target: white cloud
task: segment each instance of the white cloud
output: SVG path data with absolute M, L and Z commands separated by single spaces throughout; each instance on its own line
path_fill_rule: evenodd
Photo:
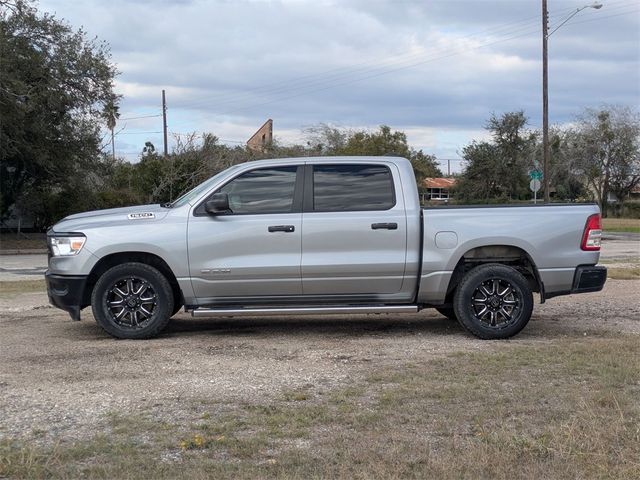
M 268 117 L 274 118 L 276 137 L 293 142 L 304 125 L 326 122 L 355 127 L 387 124 L 406 131 L 414 146 L 447 158 L 456 154 L 471 139 L 483 135 L 482 126 L 492 112 L 524 109 L 535 127 L 541 118 L 540 25 L 538 2 L 525 1 L 438 1 L 332 0 L 231 1 L 85 0 L 42 0 L 39 8 L 53 12 L 111 44 L 113 57 L 122 73 L 116 87 L 124 96 L 121 111 L 131 114 L 160 112 L 160 90 L 167 89 L 170 130 L 181 132 L 210 130 L 221 138 L 245 139 Z M 640 105 L 640 25 L 637 1 L 611 0 L 600 11 L 584 11 L 550 38 L 550 108 L 552 123 L 567 122 L 584 107 L 608 103 Z M 551 14 L 552 26 L 558 23 L 577 6 L 568 1 L 552 3 Z M 156 131 L 162 127 L 158 118 L 127 123 L 127 131 Z M 127 152 L 140 150 L 148 134 L 127 136 Z

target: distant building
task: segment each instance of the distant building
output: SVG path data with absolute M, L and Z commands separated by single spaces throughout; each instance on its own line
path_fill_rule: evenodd
M 451 197 L 450 189 L 456 184 L 456 178 L 434 178 L 428 177 L 423 180 L 421 190 L 420 188 L 421 201 L 422 203 L 431 202 L 448 202 Z
M 247 142 L 247 147 L 253 151 L 262 152 L 273 142 L 273 123 L 272 119 L 268 119 L 253 135 Z

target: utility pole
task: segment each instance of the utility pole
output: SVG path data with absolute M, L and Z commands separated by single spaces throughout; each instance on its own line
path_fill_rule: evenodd
M 447 175 L 450 176 L 451 174 L 451 167 L 450 169 L 451 165 L 451 159 L 447 159 L 448 168 L 447 169 Z
M 164 156 L 167 157 L 168 153 L 167 129 L 167 115 L 166 117 L 167 110 L 165 92 L 164 88 L 162 91 L 162 102 L 163 124 L 163 129 L 164 151 Z
M 548 167 L 549 159 L 549 144 L 548 131 L 549 127 L 548 122 L 548 19 L 547 0 L 542 0 L 542 26 L 543 42 L 542 46 L 543 52 L 543 168 L 544 202 L 546 204 L 550 202 Z
M 595 2 L 578 8 L 560 23 L 550 32 L 548 30 L 548 17 L 547 0 L 542 0 L 542 30 L 543 42 L 542 46 L 543 50 L 543 174 L 544 204 L 550 203 L 549 167 L 550 153 L 549 149 L 548 100 L 548 38 L 556 31 L 582 10 L 591 8 L 597 10 L 603 7 L 603 3 Z

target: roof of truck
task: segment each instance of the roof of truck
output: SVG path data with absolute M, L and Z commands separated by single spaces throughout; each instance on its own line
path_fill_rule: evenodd
M 280 164 L 284 162 L 291 163 L 313 162 L 314 163 L 345 163 L 352 162 L 375 161 L 390 161 L 395 163 L 402 162 L 409 162 L 409 160 L 403 157 L 391 156 L 317 156 L 313 157 L 291 157 L 268 159 L 258 160 L 254 160 L 246 163 L 254 165 L 257 164 L 267 164 L 267 165 L 276 163 Z

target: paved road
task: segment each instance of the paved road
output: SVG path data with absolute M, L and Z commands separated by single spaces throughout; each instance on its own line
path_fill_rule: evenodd
M 29 280 L 41 279 L 47 267 L 47 256 L 43 254 L 32 254 L 30 255 L 0 255 L 0 281 L 6 281 Z M 604 240 L 601 255 L 601 259 L 609 261 L 614 260 L 619 260 L 636 259 L 640 258 L 640 234 L 617 234 L 613 238 L 610 233 Z
M 601 260 L 621 260 L 636 259 L 636 262 L 640 257 L 640 234 L 628 233 L 622 234 L 607 234 L 603 240 L 601 255 Z
M 29 254 L 27 255 L 0 255 L 0 281 L 33 280 L 42 279 L 47 266 L 47 254 Z

